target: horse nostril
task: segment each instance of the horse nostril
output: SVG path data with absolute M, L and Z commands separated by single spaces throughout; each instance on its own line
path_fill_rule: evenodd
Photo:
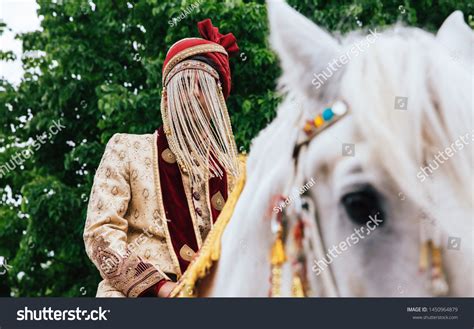
M 384 215 L 377 192 L 371 188 L 367 188 L 362 190 L 345 194 L 341 199 L 341 202 L 344 207 L 347 214 L 352 221 L 358 224 L 363 225 L 370 221 L 370 216 L 374 216 L 378 214 L 381 219 L 384 219 Z M 380 226 L 384 224 L 384 221 L 380 222 Z

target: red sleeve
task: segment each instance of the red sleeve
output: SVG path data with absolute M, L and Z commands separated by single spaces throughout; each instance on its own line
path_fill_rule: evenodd
M 165 283 L 169 282 L 168 280 L 164 279 L 161 280 L 157 283 L 156 283 L 154 287 L 155 287 L 155 290 L 154 291 L 156 296 L 158 296 L 158 294 L 161 288 Z
M 157 283 L 146 290 L 138 297 L 158 297 L 158 293 L 161 288 L 168 280 L 164 279 L 162 279 Z

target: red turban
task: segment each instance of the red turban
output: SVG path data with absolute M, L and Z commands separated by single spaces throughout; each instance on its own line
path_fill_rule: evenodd
M 226 99 L 229 96 L 231 88 L 231 75 L 229 63 L 229 56 L 235 55 L 239 50 L 236 39 L 232 33 L 224 35 L 220 34 L 218 28 L 213 26 L 210 19 L 206 19 L 197 24 L 199 32 L 203 39 L 199 38 L 186 38 L 177 42 L 169 49 L 163 65 L 163 81 L 165 81 L 167 75 L 175 65 L 187 58 L 198 55 L 208 58 L 214 62 L 219 74 L 222 87 L 223 94 Z

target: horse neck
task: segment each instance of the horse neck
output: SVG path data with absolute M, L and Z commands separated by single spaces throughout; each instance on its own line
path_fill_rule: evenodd
M 272 239 L 270 224 L 261 213 L 263 206 L 257 202 L 250 192 L 257 188 L 250 183 L 242 194 L 231 220 L 227 226 L 221 241 L 221 252 L 219 261 L 214 266 L 212 272 L 201 286 L 201 292 L 202 296 L 223 297 L 266 296 L 268 292 L 269 262 L 269 255 Z

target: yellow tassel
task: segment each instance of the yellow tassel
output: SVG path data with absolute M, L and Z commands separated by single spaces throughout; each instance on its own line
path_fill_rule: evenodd
M 284 248 L 283 242 L 280 236 L 278 236 L 275 241 L 272 247 L 271 254 L 271 264 L 274 265 L 281 265 L 287 260 Z
M 420 272 L 423 272 L 427 270 L 429 262 L 429 253 L 430 249 L 431 241 L 425 241 L 421 246 L 420 250 L 419 267 Z
M 303 286 L 301 279 L 298 275 L 294 275 L 292 285 L 292 293 L 293 297 L 305 297 L 305 294 Z
M 271 268 L 271 273 L 272 271 L 271 278 L 271 297 L 281 297 L 281 278 L 282 272 L 281 265 L 272 265 Z
M 442 267 L 442 259 L 441 250 L 440 248 L 433 245 L 432 245 L 431 249 L 432 255 L 432 266 L 435 267 Z
M 271 276 L 271 297 L 281 297 L 281 283 L 282 265 L 286 260 L 286 256 L 283 243 L 281 236 L 281 230 L 277 234 L 277 236 L 271 250 L 270 258 L 272 275 Z
M 441 248 L 431 243 L 430 245 L 431 253 L 432 271 L 431 275 L 432 291 L 435 296 L 444 296 L 448 294 L 449 288 L 443 269 L 442 257 Z

